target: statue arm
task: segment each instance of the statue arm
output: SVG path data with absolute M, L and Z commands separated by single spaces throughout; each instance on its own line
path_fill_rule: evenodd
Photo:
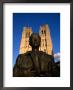
M 22 75 L 21 68 L 21 64 L 22 60 L 21 55 L 18 55 L 17 59 L 16 60 L 16 64 L 14 65 L 13 72 L 13 77 L 20 77 Z
M 26 56 L 20 55 L 17 57 L 16 63 L 13 69 L 13 76 L 16 77 L 29 77 L 31 73 L 30 72 L 30 68 L 31 70 L 30 65 L 28 65 L 28 59 L 27 61 L 28 58 Z

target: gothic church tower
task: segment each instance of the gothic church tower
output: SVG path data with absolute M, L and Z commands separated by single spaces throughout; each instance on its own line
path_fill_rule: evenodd
M 24 27 L 23 29 L 22 36 L 21 40 L 19 53 L 22 54 L 22 53 L 26 53 L 26 52 L 31 50 L 31 46 L 29 44 L 29 38 L 32 33 L 32 28 L 30 27 Z
M 40 27 L 39 34 L 41 38 L 41 45 L 39 49 L 40 50 L 47 53 L 48 54 L 52 55 L 52 42 L 50 32 L 49 26 L 46 24 L 41 26 Z

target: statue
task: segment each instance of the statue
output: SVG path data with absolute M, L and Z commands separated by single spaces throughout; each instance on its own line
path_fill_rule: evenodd
M 13 76 L 16 77 L 56 77 L 60 76 L 60 72 L 58 68 L 57 69 L 57 65 L 54 63 L 54 59 L 53 55 L 49 55 L 42 51 L 39 51 L 39 48 L 41 40 L 40 36 L 36 33 L 34 33 L 30 36 L 29 41 L 29 43 L 32 48 L 32 51 L 29 51 L 23 54 L 18 55 L 15 66 L 14 65 L 13 72 Z

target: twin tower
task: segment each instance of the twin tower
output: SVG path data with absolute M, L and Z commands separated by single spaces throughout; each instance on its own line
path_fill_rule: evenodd
M 39 50 L 47 53 L 48 54 L 52 55 L 52 50 L 53 52 L 52 48 L 53 49 L 51 37 L 50 32 L 49 26 L 46 24 L 41 26 L 40 26 L 39 30 L 39 34 L 41 38 L 41 44 L 39 48 Z M 32 28 L 30 27 L 24 27 L 23 30 L 21 39 L 19 52 L 20 54 L 25 53 L 28 51 L 32 50 L 31 46 L 29 44 L 29 39 L 30 35 L 34 32 L 32 32 Z

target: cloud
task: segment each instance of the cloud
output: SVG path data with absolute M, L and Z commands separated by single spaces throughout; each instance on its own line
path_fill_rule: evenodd
M 59 52 L 55 54 L 54 55 L 54 61 L 56 62 L 60 61 L 60 53 Z
M 56 53 L 55 55 L 54 53 L 54 58 L 60 58 L 60 53 Z

